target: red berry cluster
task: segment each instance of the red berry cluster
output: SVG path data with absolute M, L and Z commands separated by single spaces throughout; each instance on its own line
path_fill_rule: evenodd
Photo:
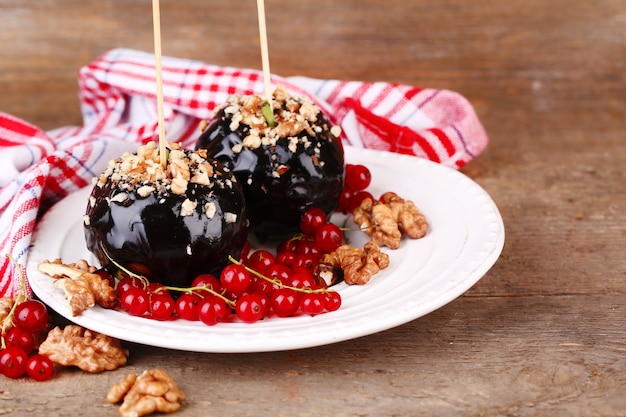
M 48 323 L 49 315 L 46 305 L 39 301 L 31 299 L 27 296 L 26 279 L 23 270 L 10 255 L 6 255 L 16 267 L 19 274 L 19 287 L 17 295 L 11 299 L 11 308 L 0 324 L 0 373 L 10 378 L 18 378 L 27 375 L 37 381 L 43 381 L 51 378 L 54 371 L 54 364 L 48 357 L 37 352 L 39 334 L 44 331 Z
M 52 377 L 54 369 L 53 363 L 47 356 L 37 353 L 37 334 L 45 329 L 48 323 L 49 314 L 45 305 L 37 300 L 26 299 L 22 301 L 16 300 L 11 310 L 2 323 L 2 340 L 0 352 L 0 373 L 10 378 L 19 378 L 26 374 L 35 380 L 40 381 L 48 380 Z M 6 331 L 12 325 L 10 329 Z
M 339 294 L 318 283 L 313 274 L 313 267 L 323 252 L 314 241 L 303 238 L 286 241 L 281 247 L 297 242 L 299 256 L 294 250 L 293 257 L 286 257 L 280 250 L 277 257 L 267 250 L 259 249 L 249 254 L 243 253 L 241 262 L 234 260 L 221 271 L 219 278 L 209 274 L 202 274 L 195 278 L 190 288 L 166 287 L 160 284 L 150 283 L 140 277 L 125 277 L 118 282 L 116 289 L 121 309 L 132 315 L 146 317 L 158 320 L 168 320 L 183 319 L 193 321 L 200 321 L 207 325 L 230 321 L 235 318 L 247 323 L 252 323 L 271 316 L 286 317 L 301 314 L 315 315 L 339 309 L 342 300 Z M 322 242 L 329 240 L 330 233 L 319 233 Z M 176 299 L 172 292 L 180 293 Z M 340 237 L 342 232 L 337 227 Z
M 346 164 L 345 175 L 345 183 L 341 193 L 337 210 L 344 213 L 352 213 L 356 207 L 358 207 L 365 198 L 370 198 L 374 201 L 372 194 L 365 190 L 371 184 L 371 172 L 366 166 L 358 164 Z

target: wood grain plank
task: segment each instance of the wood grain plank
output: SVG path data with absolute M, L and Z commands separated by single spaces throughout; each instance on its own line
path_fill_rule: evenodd
M 601 0 L 593 2 L 525 0 L 467 2 L 460 0 L 443 0 L 435 3 L 416 0 L 360 1 L 266 0 L 269 48 L 273 72 L 282 75 L 305 75 L 322 78 L 397 82 L 424 87 L 447 88 L 463 94 L 475 107 L 492 141 L 484 153 L 461 170 L 486 189 L 502 211 L 507 234 L 504 252 L 494 267 L 466 295 L 421 319 L 376 335 L 315 349 L 247 355 L 190 354 L 130 344 L 132 358 L 126 369 L 94 376 L 66 368 L 46 384 L 0 378 L 0 414 L 88 415 L 95 417 L 116 414 L 115 407 L 105 403 L 105 390 L 129 371 L 159 366 L 167 369 L 183 387 L 189 400 L 177 415 L 397 416 L 622 416 L 626 407 L 626 314 L 626 173 L 626 14 L 623 0 Z M 133 0 L 52 0 L 27 4 L 18 0 L 0 0 L 0 109 L 48 129 L 81 122 L 76 79 L 79 68 L 116 46 L 152 51 L 150 3 Z M 255 5 L 220 1 L 162 0 L 163 54 L 224 65 L 261 69 Z
M 394 329 L 352 341 L 307 350 L 239 355 L 189 353 L 130 345 L 132 355 L 128 366 L 118 371 L 92 375 L 69 369 L 62 370 L 45 386 L 24 380 L 12 382 L 0 395 L 0 411 L 44 413 L 51 417 L 69 414 L 99 416 L 112 415 L 114 407 L 106 404 L 105 391 L 130 371 L 139 372 L 158 363 L 178 381 L 188 398 L 180 416 L 191 416 L 203 412 L 210 416 L 305 415 L 322 416 L 405 416 L 456 415 L 480 416 L 583 415 L 606 416 L 619 415 L 626 407 L 624 388 L 626 381 L 624 295 L 617 296 L 499 297 L 463 297 L 430 315 Z

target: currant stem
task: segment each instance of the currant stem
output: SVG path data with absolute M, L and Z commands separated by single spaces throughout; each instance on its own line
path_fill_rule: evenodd
M 11 308 L 9 312 L 2 322 L 2 325 L 0 331 L 0 346 L 2 349 L 6 349 L 6 342 L 4 336 L 9 328 L 13 323 L 16 309 L 19 304 L 29 299 L 26 286 L 26 278 L 23 270 L 14 258 L 9 254 L 4 255 L 13 263 L 18 272 L 20 281 L 18 290 L 15 297 Z
M 110 256 L 102 244 L 101 243 L 101 248 L 105 255 L 108 260 L 116 267 L 131 277 L 140 280 L 143 285 L 146 286 L 150 283 L 149 282 L 147 278 L 141 275 L 135 273 L 126 268 L 111 258 Z
M 280 287 L 283 288 L 305 293 L 328 293 L 333 291 L 324 288 L 320 289 L 304 288 L 290 286 L 283 283 L 279 280 L 270 278 L 247 266 L 240 261 L 235 259 L 231 256 L 229 256 L 229 261 L 234 264 L 242 266 L 249 272 L 256 276 Z
M 200 286 L 185 288 L 181 287 L 165 286 L 161 287 L 161 288 L 174 291 L 188 293 L 197 295 L 202 297 L 202 294 L 196 291 L 205 291 L 217 297 L 222 299 L 225 303 L 234 308 L 236 304 L 234 301 L 226 297 L 222 294 L 215 291 L 209 287 L 205 285 Z M 157 292 L 161 289 L 157 289 L 156 292 Z

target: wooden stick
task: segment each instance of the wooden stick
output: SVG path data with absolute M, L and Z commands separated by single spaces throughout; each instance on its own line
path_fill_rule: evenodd
M 152 0 L 153 22 L 154 44 L 156 79 L 157 102 L 158 122 L 159 150 L 160 160 L 161 165 L 165 168 L 167 163 L 166 156 L 165 124 L 164 115 L 163 80 L 162 82 L 161 45 L 160 12 L 159 0 Z
M 264 0 L 257 0 L 257 5 L 259 28 L 262 64 L 264 80 L 264 92 L 267 100 L 271 106 L 272 98 L 272 93 L 270 75 L 269 53 L 268 48 L 265 12 Z

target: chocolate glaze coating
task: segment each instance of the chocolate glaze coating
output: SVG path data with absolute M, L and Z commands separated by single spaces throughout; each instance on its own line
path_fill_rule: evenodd
M 321 127 L 315 135 L 303 131 L 296 135 L 299 140 L 294 152 L 293 142 L 286 138 L 279 138 L 275 144 L 262 145 L 256 148 L 242 146 L 243 140 L 249 133 L 250 127 L 242 123 L 234 132 L 231 128 L 231 116 L 221 108 L 198 139 L 195 149 L 206 149 L 208 156 L 217 159 L 230 169 L 237 176 L 244 192 L 252 231 L 262 241 L 271 236 L 279 236 L 291 234 L 298 231 L 298 226 L 302 212 L 310 206 L 320 207 L 329 215 L 337 206 L 344 179 L 344 163 L 343 150 L 340 140 L 330 133 L 330 125 L 325 116 L 320 112 L 314 125 Z
M 112 264 L 106 254 L 123 266 L 137 273 L 145 275 L 153 282 L 159 282 L 169 286 L 189 287 L 194 278 L 201 273 L 217 274 L 228 262 L 228 255 L 238 258 L 247 239 L 249 225 L 243 193 L 232 174 L 225 171 L 223 166 L 216 161 L 209 161 L 223 180 L 231 179 L 230 187 L 219 181 L 212 187 L 190 183 L 184 195 L 177 195 L 168 190 L 157 190 L 142 198 L 136 191 L 124 191 L 114 182 L 108 181 L 102 186 L 94 186 L 86 212 L 85 235 L 88 249 L 96 255 L 103 266 Z M 181 207 L 186 199 L 198 202 L 191 214 L 182 216 Z M 215 214 L 209 218 L 205 212 L 206 203 L 215 204 Z M 229 215 L 224 213 L 236 214 L 236 221 Z

